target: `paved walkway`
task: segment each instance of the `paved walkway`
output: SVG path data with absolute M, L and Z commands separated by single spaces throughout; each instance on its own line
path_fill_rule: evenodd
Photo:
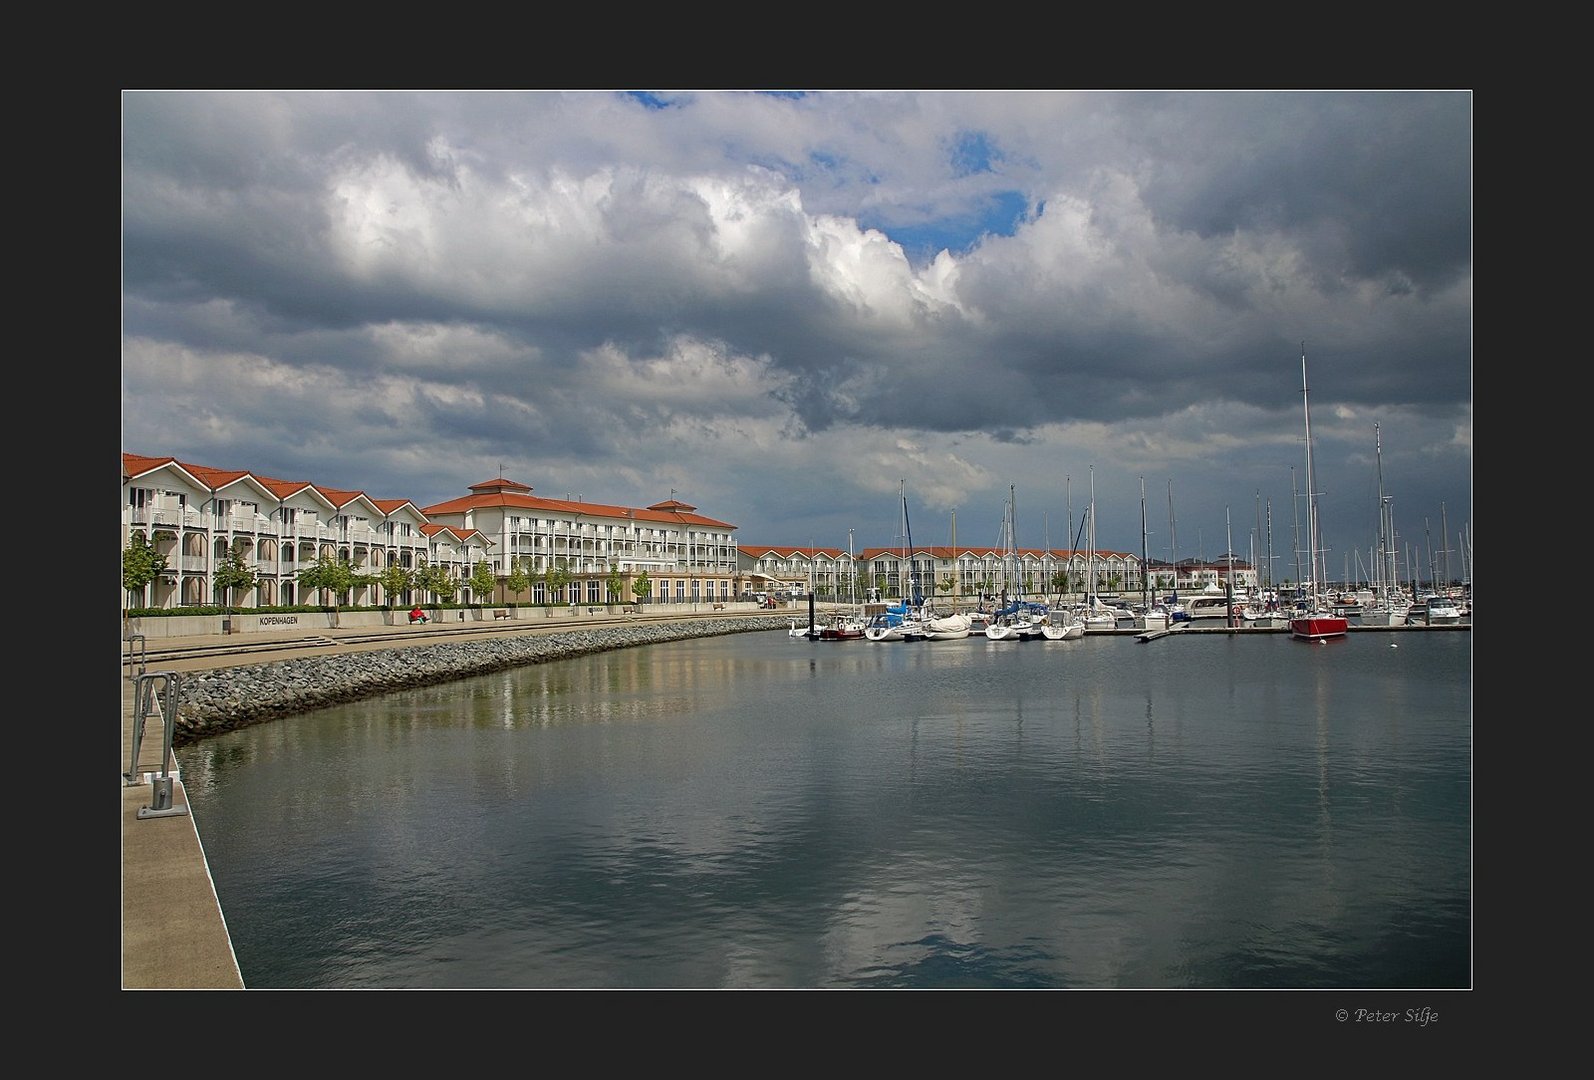
M 132 758 L 138 680 L 126 678 L 124 666 L 122 705 L 122 754 L 118 772 L 121 795 L 122 849 L 122 968 L 124 989 L 243 989 L 243 984 L 197 831 L 174 760 L 163 764 L 165 745 L 163 717 L 146 718 L 131 785 L 127 776 Z M 166 680 L 154 675 L 143 679 L 146 688 L 164 692 Z M 170 780 L 169 800 L 158 779 L 164 775 Z

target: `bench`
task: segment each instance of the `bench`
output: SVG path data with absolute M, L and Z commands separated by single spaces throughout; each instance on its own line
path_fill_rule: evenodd
M 506 620 L 512 617 L 510 609 L 494 609 L 492 613 L 495 620 Z
M 725 610 L 725 603 L 714 603 L 711 610 L 717 611 L 721 611 Z
M 635 615 L 639 613 L 637 606 L 625 606 L 622 610 L 622 614 L 627 615 Z

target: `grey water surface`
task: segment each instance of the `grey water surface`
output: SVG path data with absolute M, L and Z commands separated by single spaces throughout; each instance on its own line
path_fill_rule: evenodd
M 246 986 L 253 988 L 620 988 L 1469 989 L 1472 973 L 1471 633 L 1359 633 L 1320 645 L 1276 635 L 1179 635 L 1148 643 L 1107 635 L 1071 642 L 807 642 L 778 630 L 659 644 L 537 665 L 311 713 L 222 735 L 179 750 L 178 760 Z

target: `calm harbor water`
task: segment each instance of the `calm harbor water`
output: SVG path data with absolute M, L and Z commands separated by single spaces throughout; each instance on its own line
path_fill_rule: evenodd
M 535 666 L 316 712 L 223 735 L 177 751 L 181 769 L 246 985 L 252 988 L 642 988 L 1469 989 L 1472 975 L 1471 633 L 1361 633 L 1322 645 L 1282 635 L 1193 635 L 1141 644 L 1126 636 L 1054 642 L 807 643 L 779 630 L 648 646 Z

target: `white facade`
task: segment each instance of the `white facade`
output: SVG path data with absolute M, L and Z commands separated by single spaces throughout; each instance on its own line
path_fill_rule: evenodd
M 632 584 L 646 573 L 649 603 L 719 603 L 731 600 L 736 576 L 735 527 L 694 513 L 696 509 L 674 499 L 645 509 L 536 498 L 528 486 L 500 479 L 472 487 L 473 495 L 422 510 L 410 502 L 186 464 L 173 459 L 123 454 L 123 548 L 140 531 L 166 559 L 166 571 L 139 596 L 123 595 L 123 607 L 173 608 L 222 604 L 237 608 L 332 604 L 332 596 L 307 596 L 297 576 L 322 558 L 348 563 L 357 574 L 377 577 L 392 564 L 413 571 L 432 566 L 444 567 L 459 587 L 454 599 L 473 604 L 508 602 L 595 604 L 637 602 Z M 425 604 L 437 598 L 412 588 L 390 598 L 379 582 L 358 586 L 345 602 L 357 606 Z M 218 595 L 214 575 L 234 550 L 257 578 L 254 587 L 230 598 Z M 482 562 L 491 568 L 495 583 L 490 595 L 474 596 L 468 581 Z M 532 579 L 528 588 L 512 596 L 505 581 L 514 567 L 524 568 Z M 557 566 L 563 576 L 555 588 L 547 574 Z M 618 598 L 610 592 L 616 572 L 622 586 Z

